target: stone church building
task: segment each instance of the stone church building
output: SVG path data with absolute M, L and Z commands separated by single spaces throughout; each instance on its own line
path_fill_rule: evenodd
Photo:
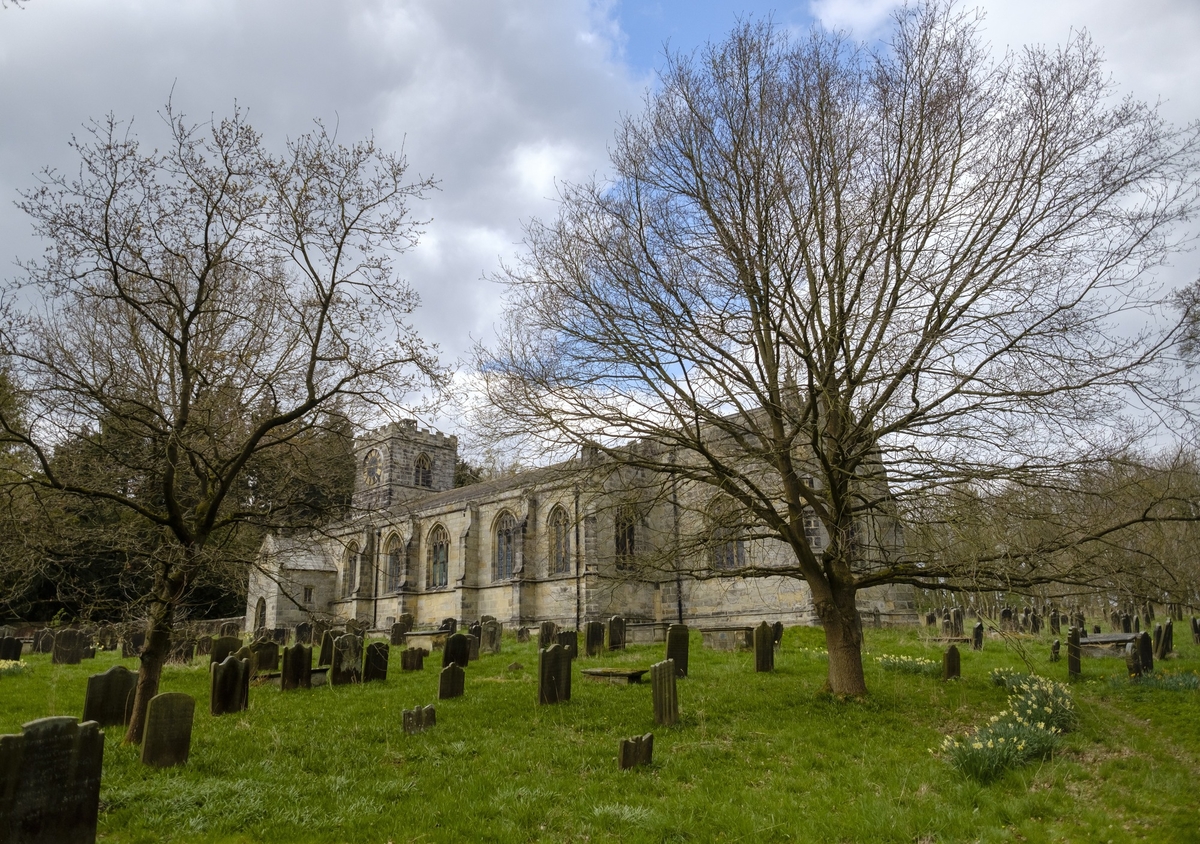
M 712 533 L 702 542 L 687 541 L 702 530 L 705 489 L 666 490 L 669 482 L 632 472 L 588 473 L 585 459 L 455 489 L 456 438 L 418 428 L 414 421 L 387 426 L 355 441 L 357 470 L 351 517 L 308 536 L 268 536 L 248 582 L 247 624 L 258 630 L 322 618 L 334 624 L 354 619 L 385 630 L 403 613 L 412 614 L 417 628 L 433 628 L 447 617 L 468 623 L 488 614 L 515 628 L 550 620 L 567 627 L 620 614 L 632 623 L 676 622 L 702 627 L 740 626 L 780 620 L 789 625 L 817 623 L 809 590 L 802 580 L 791 576 L 713 577 L 724 569 L 769 568 L 795 559 L 789 547 L 775 539 L 745 539 L 731 531 Z M 880 587 L 859 593 L 865 623 L 897 624 L 916 621 L 910 587 Z M 815 518 L 805 530 L 815 550 L 827 540 Z M 871 528 L 898 541 L 898 528 Z

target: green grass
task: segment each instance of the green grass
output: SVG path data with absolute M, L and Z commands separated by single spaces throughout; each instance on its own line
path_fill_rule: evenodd
M 986 786 L 966 778 L 935 753 L 947 733 L 963 734 L 1005 709 L 1007 691 L 989 676 L 993 668 L 1028 670 L 1016 656 L 991 640 L 982 654 L 963 650 L 961 681 L 885 670 L 875 658 L 885 654 L 940 660 L 941 647 L 912 632 L 868 630 L 865 666 L 871 694 L 863 701 L 840 701 L 820 692 L 827 666 L 819 629 L 788 629 L 773 674 L 754 674 L 752 655 L 708 652 L 693 633 L 689 678 L 678 683 L 682 722 L 669 730 L 653 726 L 649 685 L 623 687 L 584 680 L 577 668 L 593 665 L 646 666 L 662 658 L 663 646 L 631 646 L 626 652 L 577 662 L 570 703 L 536 706 L 536 649 L 506 636 L 503 655 L 485 657 L 468 667 L 465 698 L 436 702 L 437 654 L 422 673 L 401 673 L 396 652 L 387 683 L 286 693 L 267 686 L 252 688 L 250 711 L 215 718 L 208 715 L 206 667 L 167 667 L 162 689 L 192 693 L 198 701 L 190 764 L 163 772 L 141 767 L 137 748 L 122 746 L 120 729 L 107 729 L 99 839 L 124 842 L 687 841 L 939 842 L 944 841 L 1200 841 L 1196 791 L 1200 776 L 1200 691 L 1112 681 L 1125 670 L 1122 659 L 1084 659 L 1085 680 L 1071 684 L 1080 721 L 1051 759 L 1010 771 Z M 83 666 L 51 666 L 47 656 L 26 657 L 33 670 L 0 678 L 0 733 L 40 716 L 81 713 L 86 677 L 118 660 L 104 653 Z M 655 766 L 621 773 L 615 764 L 619 738 L 655 732 Z M 425 735 L 403 735 L 401 709 L 435 702 L 439 724 Z M 1182 642 L 1168 672 L 1200 670 L 1200 648 Z M 1066 682 L 1066 660 L 1036 663 L 1038 673 Z M 1048 639 L 1029 648 L 1034 657 L 1048 658 Z

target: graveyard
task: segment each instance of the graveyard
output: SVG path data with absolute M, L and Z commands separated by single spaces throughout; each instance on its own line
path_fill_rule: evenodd
M 985 636 L 982 651 L 957 643 L 957 679 L 945 680 L 947 644 L 936 627 L 865 630 L 868 697 L 841 701 L 821 691 L 827 670 L 821 629 L 788 628 L 775 648 L 767 631 L 756 650 L 718 650 L 705 646 L 699 629 L 672 645 L 677 662 L 666 662 L 664 641 L 609 650 L 590 636 L 568 634 L 540 657 L 537 630 L 524 642 L 505 630 L 498 654 L 460 648 L 466 636 L 418 660 L 402 647 L 366 637 L 365 673 L 282 691 L 279 676 L 236 676 L 230 683 L 246 690 L 247 709 L 223 700 L 224 714 L 213 715 L 209 655 L 166 666 L 160 690 L 190 717 L 190 747 L 125 745 L 121 726 L 105 728 L 97 840 L 117 842 L 200 841 L 224 842 L 543 841 L 1181 841 L 1196 839 L 1195 784 L 1200 773 L 1200 647 L 1184 629 L 1175 636 L 1174 654 L 1134 683 L 1122 657 L 1083 655 L 1075 680 L 1064 634 L 1061 659 L 1051 661 L 1052 633 Z M 1005 709 L 1006 691 L 992 675 L 1030 671 L 1068 687 L 1079 719 L 1052 755 L 982 783 L 952 766 L 941 748 L 947 736 L 965 736 Z M 83 715 L 89 679 L 116 666 L 137 667 L 117 649 L 71 665 L 53 664 L 50 654 L 22 654 L 25 670 L 0 673 L 0 734 L 15 734 L 36 718 Z M 364 663 L 341 667 L 351 675 Z M 338 670 L 339 648 L 328 671 Z

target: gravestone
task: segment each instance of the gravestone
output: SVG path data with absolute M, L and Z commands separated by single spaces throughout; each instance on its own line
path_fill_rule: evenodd
M 1007 607 L 1002 609 L 1000 618 L 1001 622 L 1001 629 L 1006 632 L 1011 632 L 1013 628 L 1013 614 L 1011 609 Z
M 931 627 L 935 625 L 937 620 L 936 612 L 931 611 L 926 613 L 925 618 L 925 624 L 927 627 Z
M 502 635 L 503 628 L 501 623 L 494 619 L 488 619 L 482 623 L 479 648 L 482 653 L 493 655 L 501 653 Z
M 234 655 L 229 655 L 222 662 L 210 664 L 210 713 L 215 716 L 243 711 L 248 707 L 248 697 L 250 674 L 250 663 L 248 659 L 240 659 Z
M 941 619 L 941 635 L 944 637 L 951 637 L 953 634 L 953 626 L 951 616 L 948 610 L 943 612 Z
M 402 723 L 404 732 L 409 735 L 420 733 L 436 725 L 436 712 L 433 704 L 423 707 L 417 706 L 412 710 L 402 710 Z
M 52 653 L 55 635 L 53 631 L 44 628 L 35 632 L 32 642 L 32 652 L 41 654 Z
M 676 682 L 677 677 L 675 664 L 673 660 L 667 659 L 661 662 L 653 664 L 650 670 L 651 677 L 654 718 L 655 723 L 664 726 L 671 726 L 678 722 L 678 706 Z
M 578 655 L 578 630 L 560 630 L 557 634 L 557 644 L 569 650 L 572 660 Z
M 408 648 L 401 652 L 401 663 L 402 671 L 422 671 L 425 653 L 423 649 L 415 648 Z
M 20 661 L 23 647 L 23 642 L 19 639 L 13 636 L 6 636 L 0 639 L 0 660 Z
M 1152 640 L 1153 653 L 1156 660 L 1163 659 L 1162 649 L 1163 635 L 1163 629 L 1161 624 L 1156 624 L 1153 629 Z
M 96 722 L 77 722 L 74 718 L 59 716 L 43 718 L 24 724 L 20 734 L 0 736 L 0 840 L 5 844 L 91 844 L 95 842 L 105 735 Z
M 780 621 L 776 621 L 773 626 L 773 645 L 777 648 L 781 647 L 783 637 L 785 629 L 784 624 Z M 876 609 L 876 627 L 880 626 L 878 619 L 878 612 Z
M 137 684 L 137 674 L 122 666 L 116 664 L 103 673 L 92 675 L 88 678 L 83 709 L 83 721 L 94 721 L 102 727 L 108 726 L 127 725 L 130 698 Z
M 369 623 L 365 621 L 360 621 L 356 619 L 348 619 L 345 625 L 346 633 L 353 635 L 361 639 L 365 634 L 369 628 Z
M 1140 619 L 1136 614 L 1133 619 L 1133 633 L 1141 633 Z
M 626 642 L 626 623 L 624 618 L 620 616 L 613 616 L 608 622 L 608 649 L 613 650 L 624 649 Z
M 390 645 L 385 642 L 373 642 L 366 647 L 363 683 L 381 680 L 386 680 L 390 653 Z
M 955 606 L 951 612 L 952 629 L 954 637 L 963 637 L 964 633 L 964 616 L 961 608 Z
M 322 635 L 321 644 L 318 660 L 318 667 L 322 667 L 331 665 L 333 660 L 335 635 L 332 630 L 325 630 Z
M 525 627 L 520 627 L 517 632 L 517 642 L 521 644 L 530 642 L 531 637 L 531 632 L 529 628 Z
M 541 622 L 539 626 L 538 645 L 539 649 L 545 649 L 556 642 L 558 627 L 556 623 L 552 621 Z
M 391 625 L 390 636 L 390 644 L 394 646 L 403 647 L 406 643 L 407 628 L 402 624 L 398 622 Z
M 619 770 L 625 770 L 640 766 L 648 766 L 652 764 L 654 737 L 652 733 L 647 733 L 641 736 L 621 740 L 619 746 Z
M 1143 672 L 1148 673 L 1152 672 L 1154 667 L 1154 661 L 1153 644 L 1150 634 L 1143 631 L 1140 633 L 1136 642 L 1139 652 L 1139 658 Z
M 1162 659 L 1166 659 L 1174 650 L 1173 641 L 1173 621 L 1168 619 L 1164 627 L 1164 631 Z
M 1068 631 L 1067 653 L 1068 667 L 1068 675 L 1071 680 L 1081 677 L 1081 664 L 1080 631 L 1078 627 L 1072 626 Z
M 1042 626 L 1042 621 L 1041 616 L 1035 612 L 1030 615 L 1030 632 L 1036 635 L 1041 633 Z
M 480 617 L 479 622 L 480 624 L 484 624 L 490 621 L 497 621 L 496 617 L 488 614 L 485 614 Z
M 671 624 L 668 628 L 666 636 L 666 660 L 673 661 L 675 668 L 678 677 L 687 677 L 689 661 L 689 640 L 690 632 L 688 627 L 683 624 Z
M 71 665 L 80 664 L 84 656 L 83 652 L 86 644 L 84 635 L 80 631 L 69 629 L 59 630 L 55 636 L 52 654 L 52 664 L 66 664 Z
M 396 623 L 402 626 L 404 634 L 413 631 L 415 621 L 413 614 L 405 612 L 400 614 L 396 619 Z
M 315 649 L 323 643 L 326 632 L 330 630 L 330 626 L 327 622 L 318 620 L 312 623 L 312 637 L 311 642 Z
M 330 685 L 343 685 L 362 682 L 362 640 L 354 633 L 348 632 L 334 639 L 332 663 L 328 675 Z
M 755 672 L 770 672 L 774 670 L 774 656 L 773 633 L 772 627 L 764 621 L 754 629 L 753 635 L 755 666 Z
M 439 682 L 438 699 L 443 700 L 458 697 L 464 695 L 465 679 L 465 673 L 462 667 L 455 663 L 450 663 L 443 668 L 439 676 Z
M 1193 639 L 1193 644 L 1200 645 L 1200 618 L 1193 616 L 1191 619 L 1191 628 Z
M 260 640 L 249 647 L 252 655 L 251 664 L 251 677 L 255 677 L 260 673 L 269 673 L 277 670 L 279 662 L 279 646 L 276 642 L 268 640 Z
M 960 654 L 956 645 L 951 644 L 947 649 L 943 657 L 943 680 L 959 679 L 961 676 L 961 659 Z
M 311 689 L 312 661 L 312 648 L 308 645 L 298 643 L 294 646 L 283 649 L 280 685 L 282 691 L 294 690 L 300 688 Z
M 238 622 L 230 621 L 221 624 L 219 631 L 220 637 L 231 638 L 240 638 L 242 631 L 242 624 Z
M 453 663 L 464 669 L 469 664 L 470 642 L 467 635 L 463 633 L 454 633 L 447 638 L 443 650 L 442 666 L 444 668 Z
M 288 640 L 289 632 L 286 627 L 276 627 L 270 631 L 269 637 L 271 641 L 280 646 L 285 646 Z
M 984 640 L 984 626 L 981 621 L 974 625 L 972 633 L 972 649 L 980 652 L 983 648 Z
M 313 624 L 309 622 L 300 622 L 295 627 L 293 636 L 295 644 L 311 645 L 313 641 Z
M 1123 613 L 1120 618 L 1120 629 L 1122 633 L 1129 634 L 1133 632 L 1132 621 L 1131 616 L 1127 613 Z
M 1141 662 L 1139 649 L 1135 643 L 1131 642 L 1126 644 L 1124 653 L 1126 662 L 1127 672 L 1131 678 L 1138 678 L 1143 675 L 1143 671 Z
M 1050 662 L 1056 662 L 1060 660 L 1060 653 L 1061 645 L 1059 639 L 1054 639 L 1051 646 Z
M 470 624 L 467 630 L 468 635 L 476 637 L 477 639 L 481 638 L 482 626 L 480 622 Z
M 442 631 L 452 635 L 457 632 L 457 619 L 450 617 L 442 619 L 439 629 Z
M 210 652 L 210 664 L 223 662 L 227 657 L 238 652 L 243 646 L 243 642 L 240 638 L 223 636 L 214 640 Z
M 1060 618 L 1059 613 L 1055 610 L 1050 613 L 1049 622 L 1050 631 L 1054 636 L 1059 636 L 1061 631 Z
M 189 755 L 195 705 L 194 699 L 189 695 L 181 693 L 163 693 L 152 698 L 148 704 L 141 756 L 142 763 L 154 767 L 165 768 L 186 764 Z
M 1100 635 L 1102 631 L 1100 625 L 1093 625 L 1092 632 L 1095 635 Z
M 115 626 L 110 624 L 100 626 L 96 634 L 96 640 L 103 649 L 110 651 L 116 650 L 119 644 L 118 639 L 117 630 Z
M 479 637 L 474 634 L 469 634 L 466 636 L 468 644 L 468 661 L 477 661 L 479 657 Z
M 253 655 L 248 646 L 243 646 L 235 652 L 232 655 L 239 659 L 243 659 L 252 664 Z
M 585 657 L 599 657 L 604 648 L 604 625 L 597 621 L 583 622 L 583 651 Z
M 549 648 L 539 650 L 538 693 L 538 704 L 555 704 L 570 700 L 571 692 L 571 674 L 572 652 L 558 644 L 552 644 Z

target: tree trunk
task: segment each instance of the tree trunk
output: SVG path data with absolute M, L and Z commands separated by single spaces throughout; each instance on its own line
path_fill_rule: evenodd
M 163 667 L 170 651 L 175 599 L 179 592 L 168 577 L 160 576 L 157 583 L 147 628 L 146 642 L 140 657 L 140 666 L 131 715 L 124 740 L 125 744 L 141 744 L 143 736 L 146 713 L 150 699 L 157 694 Z
M 862 649 L 863 639 L 861 619 L 855 604 L 856 589 L 834 588 L 832 600 L 816 601 L 815 609 L 824 626 L 828 656 L 828 675 L 825 688 L 832 694 L 843 697 L 861 697 L 867 695 L 862 660 Z

